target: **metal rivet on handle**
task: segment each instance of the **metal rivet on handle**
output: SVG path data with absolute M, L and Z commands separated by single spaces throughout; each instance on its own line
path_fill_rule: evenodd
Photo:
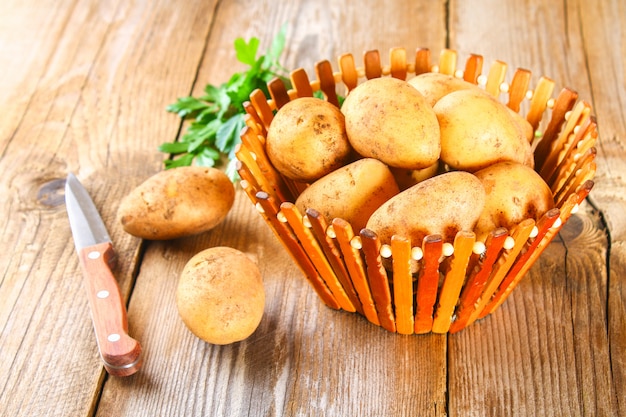
M 107 340 L 111 342 L 116 342 L 120 340 L 121 338 L 121 336 L 120 335 L 116 333 L 111 333 L 113 334 L 108 335 Z
M 96 294 L 98 298 L 103 299 L 107 298 L 110 294 L 109 291 L 105 290 L 101 290 L 100 292 L 99 290 L 97 294 Z

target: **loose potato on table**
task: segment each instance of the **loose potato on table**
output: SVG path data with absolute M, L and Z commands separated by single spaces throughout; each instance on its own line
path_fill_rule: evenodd
M 365 158 L 347 165 L 329 174 L 313 183 L 300 194 L 295 203 L 296 207 L 303 214 L 307 208 L 315 209 L 330 222 L 335 218 L 341 218 L 349 222 L 357 233 L 365 226 L 370 215 L 382 204 L 399 192 L 398 186 L 391 172 L 385 164 L 375 159 Z
M 222 345 L 236 342 L 246 339 L 256 330 L 263 316 L 265 301 L 265 294 L 261 274 L 256 264 L 245 254 L 235 249 L 227 247 L 213 247 L 198 253 L 189 260 L 182 271 L 177 288 L 176 301 L 180 317 L 191 332 L 201 339 L 209 343 Z
M 519 125 L 513 118 L 506 106 L 485 92 L 472 89 L 454 91 L 441 98 L 433 107 L 438 119 L 441 131 L 441 160 L 454 169 L 463 170 L 473 172 L 498 162 L 509 161 L 532 164 L 533 160 L 531 145 Z
M 228 177 L 221 171 L 215 168 L 203 167 L 180 167 L 160 172 L 149 178 L 128 194 L 122 201 L 118 209 L 118 217 L 125 231 L 132 235 L 151 240 L 167 240 L 200 233 L 211 229 L 219 224 L 226 216 L 234 203 L 235 191 L 234 186 Z
M 502 162 L 488 167 L 475 173 L 476 177 L 482 182 L 486 192 L 485 208 L 477 222 L 475 232 L 478 240 L 483 240 L 490 231 L 500 227 L 510 229 L 515 225 L 528 218 L 537 220 L 550 209 L 554 207 L 553 195 L 549 187 L 538 173 L 531 168 L 520 163 Z
M 439 175 L 423 181 L 400 193 L 385 203 L 374 212 L 367 223 L 367 228 L 376 233 L 383 244 L 390 244 L 392 235 L 397 235 L 409 238 L 413 246 L 421 246 L 425 236 L 432 234 L 440 234 L 445 242 L 453 242 L 454 238 L 459 231 L 473 231 L 475 224 L 482 212 L 485 204 L 485 190 L 480 180 L 471 173 L 460 171 L 454 171 Z
M 352 149 L 346 136 L 344 116 L 337 107 L 321 99 L 310 97 L 304 97 L 292 100 L 281 108 L 276 114 L 268 130 L 266 145 L 266 152 L 273 166 L 286 177 L 301 182 L 311 182 L 342 166 L 348 162 L 352 155 Z
M 420 74 L 408 80 L 408 83 L 419 91 L 426 99 L 428 103 L 432 106 L 440 99 L 444 96 L 454 91 L 466 89 L 478 89 L 478 86 L 469 82 L 451 75 L 433 72 L 428 72 L 426 73 Z
M 350 142 L 355 151 L 364 157 L 375 158 L 392 167 L 416 170 L 431 166 L 438 160 L 440 152 L 439 127 L 435 113 L 424 97 L 414 88 L 404 81 L 390 77 L 383 77 L 365 81 L 350 92 L 343 103 L 341 110 L 345 116 L 346 130 Z

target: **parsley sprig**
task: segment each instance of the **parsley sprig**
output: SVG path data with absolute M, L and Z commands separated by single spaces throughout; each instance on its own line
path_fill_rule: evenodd
M 181 166 L 197 165 L 202 166 L 216 166 L 225 158 L 229 161 L 225 171 L 233 182 L 239 178 L 235 166 L 236 159 L 234 154 L 236 147 L 240 142 L 240 133 L 245 125 L 243 104 L 255 89 L 261 89 L 268 97 L 267 82 L 276 77 L 281 77 L 288 87 L 287 71 L 279 62 L 285 43 L 286 26 L 283 26 L 264 55 L 257 57 L 260 40 L 254 36 L 247 42 L 242 38 L 237 38 L 234 42 L 234 47 L 238 61 L 249 66 L 247 70 L 233 74 L 228 81 L 218 86 L 207 84 L 204 90 L 204 94 L 199 97 L 190 96 L 178 98 L 176 103 L 167 106 L 166 111 L 178 114 L 183 120 L 192 119 L 186 131 L 178 141 L 162 143 L 158 150 L 173 156 L 163 162 L 166 169 Z

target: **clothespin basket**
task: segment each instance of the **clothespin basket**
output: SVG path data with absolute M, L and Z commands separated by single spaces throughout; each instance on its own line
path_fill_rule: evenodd
M 329 60 L 319 61 L 315 67 L 316 77 L 312 78 L 302 69 L 292 71 L 289 86 L 278 78 L 268 83 L 269 98 L 260 89 L 253 93 L 247 106 L 246 126 L 241 135 L 242 142 L 237 152 L 242 188 L 324 303 L 330 308 L 359 313 L 372 323 L 392 332 L 411 334 L 456 332 L 495 311 L 504 301 L 592 189 L 595 167 L 597 128 L 589 103 L 579 100 L 576 92 L 566 87 L 554 95 L 555 83 L 547 77 L 539 77 L 535 85 L 531 86 L 532 73 L 525 69 L 517 69 L 507 82 L 507 64 L 496 60 L 483 75 L 483 56 L 474 54 L 468 57 L 464 68 L 457 68 L 458 53 L 450 49 L 441 50 L 437 64 L 432 64 L 430 49 L 418 49 L 410 60 L 403 48 L 392 48 L 389 52 L 389 65 L 384 65 L 377 49 L 364 53 L 362 66 L 358 66 L 352 54 L 340 55 L 336 71 Z M 406 237 L 396 236 L 390 244 L 382 244 L 374 232 L 366 229 L 356 230 L 345 219 L 326 219 L 314 207 L 301 214 L 293 203 L 306 185 L 286 178 L 274 168 L 265 151 L 265 140 L 275 112 L 291 100 L 316 94 L 336 106 L 340 105 L 340 90 L 347 94 L 364 80 L 380 77 L 393 77 L 405 80 L 424 72 L 439 72 L 460 78 L 478 85 L 526 118 L 535 131 L 535 168 L 552 190 L 555 206 L 538 219 L 527 218 L 509 230 L 501 228 L 492 231 L 484 241 L 477 241 L 474 232 L 460 231 L 453 242 L 444 242 L 440 235 L 430 235 L 420 242 L 412 242 Z M 416 270 L 408 267 L 411 262 L 418 265 Z

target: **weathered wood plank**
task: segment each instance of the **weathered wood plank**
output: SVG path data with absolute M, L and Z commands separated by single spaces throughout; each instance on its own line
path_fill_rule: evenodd
M 581 400 L 582 415 L 611 415 L 616 413 L 616 388 L 611 377 L 611 366 L 608 333 L 608 301 L 607 296 L 608 274 L 606 262 L 607 258 L 607 234 L 597 212 L 589 212 L 587 217 L 583 215 L 573 218 L 569 227 L 562 232 L 563 243 L 566 251 L 566 278 L 565 285 L 568 291 L 572 307 L 572 325 L 576 333 L 575 354 L 575 361 L 577 373 L 577 383 Z
M 616 397 L 622 394 L 611 377 L 612 361 L 606 329 L 620 324 L 607 308 L 607 287 L 611 288 L 606 262 L 609 245 L 603 224 L 598 221 L 597 213 L 582 212 L 564 230 L 562 243 L 553 242 L 511 297 L 499 310 L 469 331 L 452 337 L 450 351 L 450 415 L 500 415 L 504 413 L 518 415 L 614 415 L 617 411 Z M 577 2 L 569 2 L 565 6 L 536 1 L 500 3 L 486 2 L 456 2 L 451 4 L 451 46 L 462 51 L 481 53 L 490 58 L 503 60 L 512 66 L 530 69 L 536 76 L 545 75 L 555 80 L 560 87 L 569 86 L 577 90 L 581 97 L 590 100 L 597 96 L 589 80 L 592 63 L 582 42 L 595 25 L 601 25 L 601 19 L 587 22 L 589 29 L 579 26 L 583 16 L 587 16 Z M 607 44 L 595 42 L 596 52 L 608 58 Z M 623 202 L 616 205 L 622 213 L 614 212 L 617 219 L 623 218 Z M 573 228 L 581 224 L 590 225 L 572 235 Z M 604 215 L 606 204 L 598 206 Z M 599 166 L 605 163 L 599 155 Z
M 176 117 L 163 117 L 164 107 L 182 84 L 191 85 L 203 49 L 211 8 L 207 2 L 187 3 L 189 7 L 180 8 L 167 2 L 103 2 L 80 1 L 64 4 L 57 2 L 25 5 L 23 9 L 10 7 L 20 13 L 1 19 L 8 23 L 12 17 L 22 20 L 27 33 L 32 28 L 32 38 L 21 39 L 21 45 L 33 53 L 16 54 L 12 43 L 2 48 L 2 59 L 24 70 L 23 78 L 14 76 L 4 99 L 18 97 L 22 92 L 28 97 L 24 106 L 18 99 L 16 123 L 3 123 L 2 151 L 0 165 L 3 174 L 1 211 L 3 222 L 0 252 L 17 256 L 3 256 L 0 290 L 1 351 L 0 386 L 2 415 L 87 415 L 93 411 L 102 386 L 104 375 L 98 355 L 77 260 L 63 203 L 63 181 L 68 170 L 74 171 L 89 189 L 109 228 L 118 253 L 119 265 L 115 271 L 125 296 L 130 293 L 139 241 L 123 234 L 115 219 L 117 202 L 141 178 L 160 169 L 161 156 L 155 148 L 161 141 L 175 137 L 179 124 Z
M 338 70 L 338 56 L 344 53 L 353 53 L 358 67 L 363 65 L 363 54 L 370 49 L 378 49 L 384 62 L 389 63 L 389 48 L 402 47 L 407 50 L 407 56 L 411 57 L 418 47 L 426 47 L 438 52 L 445 46 L 445 1 L 395 1 L 393 5 L 375 2 L 365 3 L 356 14 L 352 5 L 329 1 L 299 1 L 286 2 L 279 5 L 249 2 L 225 2 L 220 5 L 220 16 L 237 16 L 237 18 L 217 19 L 211 33 L 205 57 L 199 72 L 194 94 L 199 94 L 206 83 L 218 84 L 227 80 L 233 70 L 242 70 L 243 64 L 233 64 L 233 42 L 238 36 L 247 39 L 255 35 L 261 42 L 259 50 L 263 51 L 270 46 L 272 39 L 284 23 L 287 27 L 287 42 L 282 58 L 283 65 L 288 69 L 304 68 L 312 80 L 315 75 L 314 66 L 316 62 L 326 59 L 331 60 L 334 70 Z M 267 20 L 257 18 L 261 15 L 271 17 Z
M 25 279 L 30 271 L 28 267 L 36 258 L 40 242 L 32 236 L 40 217 L 36 209 L 53 207 L 60 203 L 51 197 L 51 201 L 40 201 L 37 194 L 47 181 L 55 178 L 54 174 L 44 174 L 47 169 L 54 172 L 62 164 L 54 145 L 50 147 L 45 143 L 41 144 L 43 138 L 51 137 L 58 138 L 68 121 L 58 115 L 49 116 L 51 104 L 58 91 L 62 91 L 61 96 L 68 96 L 81 86 L 80 73 L 76 72 L 72 81 L 58 82 L 65 75 L 67 68 L 60 69 L 48 64 L 55 61 L 53 51 L 65 27 L 72 22 L 70 14 L 36 12 L 28 7 L 11 7 L 8 11 L 16 14 L 16 21 L 23 19 L 33 25 L 23 24 L 27 30 L 32 30 L 30 38 L 21 38 L 21 50 L 40 50 L 39 54 L 19 54 L 14 49 L 17 41 L 11 37 L 2 38 L 2 61 L 6 63 L 2 78 L 3 94 L 0 102 L 3 116 L 1 146 L 3 157 L 0 161 L 4 178 L 2 185 L 2 213 L 3 238 L 0 244 L 4 253 L 23 253 L 24 259 L 5 257 L 0 258 L 0 269 L 8 272 L 0 290 L 0 298 L 4 301 L 0 307 L 0 321 L 5 322 L 18 298 Z M 58 55 L 72 54 L 80 46 L 76 43 L 58 51 Z M 94 37 L 102 36 L 102 27 L 93 24 Z M 88 12 L 87 7 L 75 9 L 77 14 Z M 42 5 L 48 10 L 55 10 L 54 5 Z M 47 187 L 53 195 L 55 190 L 54 184 Z M 30 236 L 24 239 L 18 235 L 25 232 Z M 14 28 L 17 36 L 26 34 Z M 63 105 L 63 101 L 58 100 L 57 109 Z M 42 84 L 50 87 L 37 88 Z M 30 209 L 35 216 L 29 216 Z M 33 245 L 28 251 L 28 243 Z
M 622 1 L 614 0 L 591 4 L 581 1 L 580 25 L 584 34 L 583 45 L 589 70 L 589 74 L 593 95 L 593 103 L 598 119 L 600 139 L 597 181 L 591 199 L 602 214 L 610 235 L 610 242 L 607 313 L 611 363 L 610 374 L 615 386 L 619 415 L 626 415 L 626 331 L 626 267 L 626 197 L 623 191 L 626 186 L 626 161 L 622 155 L 626 146 L 626 71 L 625 67 L 626 45 L 626 4 Z
M 7 415 L 37 415 L 52 407 L 45 396 L 69 390 L 79 400 L 71 404 L 57 403 L 58 411 L 68 413 L 84 413 L 92 407 L 101 377 L 92 331 L 88 332 L 90 321 L 86 305 L 75 306 L 73 301 L 83 290 L 65 213 L 62 190 L 65 168 L 63 142 L 71 114 L 77 103 L 92 62 L 98 50 L 92 47 L 102 40 L 110 23 L 96 12 L 88 1 L 78 4 L 43 4 L 44 9 L 25 8 L 18 14 L 28 22 L 26 11 L 33 12 L 33 39 L 23 38 L 24 48 L 40 52 L 27 63 L 22 59 L 27 55 L 12 54 L 12 45 L 2 49 L 4 59 L 11 60 L 15 56 L 14 66 L 24 65 L 27 75 L 21 80 L 7 72 L 7 76 L 15 82 L 6 97 L 17 97 L 23 88 L 28 103 L 15 107 L 23 113 L 18 116 L 19 123 L 3 125 L 12 130 L 3 141 L 3 151 L 0 165 L 3 173 L 2 230 L 0 252 L 4 254 L 17 253 L 14 257 L 2 257 L 3 280 L 0 289 L 0 320 L 4 323 L 0 340 L 3 366 L 0 370 L 0 389 L 6 402 Z M 49 345 L 62 346 L 67 355 L 57 357 Z M 37 375 L 45 375 L 49 383 L 33 384 Z M 38 16 L 50 17 L 51 21 L 41 21 Z M 85 362 L 74 363 L 72 358 L 79 358 Z M 64 13 L 55 12 L 57 6 L 63 8 Z M 88 21 L 88 27 L 81 26 L 80 21 Z M 84 353 L 89 348 L 94 354 Z
M 607 238 L 593 213 L 573 216 L 563 230 L 563 239 L 552 243 L 502 307 L 475 327 L 451 337 L 449 372 L 451 388 L 450 407 L 452 415 L 566 415 L 570 416 L 611 415 L 615 412 L 615 393 L 609 376 L 608 343 L 605 330 L 605 307 L 606 297 L 602 290 L 606 283 L 598 279 L 598 268 L 603 269 Z M 478 395 L 485 391 L 490 395 Z
M 0 16 L 4 16 L 0 33 L 0 43 L 2 47 L 0 54 L 0 66 L 2 73 L 0 80 L 0 112 L 3 116 L 3 121 L 0 125 L 0 152 L 8 146 L 30 103 L 41 79 L 56 55 L 55 49 L 78 2 L 74 0 L 60 1 L 43 1 L 34 6 L 30 3 L 17 0 L 6 0 L 0 6 Z

